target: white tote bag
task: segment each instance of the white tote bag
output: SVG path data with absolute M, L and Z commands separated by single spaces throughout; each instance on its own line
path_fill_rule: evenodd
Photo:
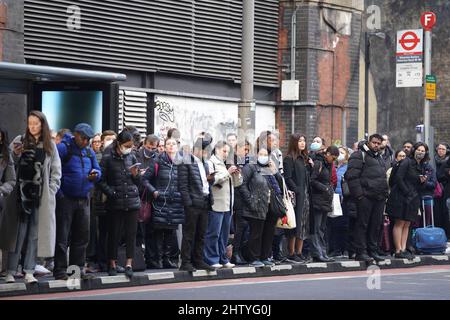
M 291 229 L 296 228 L 296 219 L 294 207 L 293 205 L 286 186 L 284 178 L 282 179 L 283 183 L 283 202 L 286 208 L 287 212 L 285 217 L 281 218 L 278 219 L 276 227 L 284 229 Z
M 339 217 L 343 215 L 340 198 L 340 195 L 336 193 L 334 193 L 333 198 L 333 211 L 329 213 L 328 212 L 328 217 L 334 218 Z

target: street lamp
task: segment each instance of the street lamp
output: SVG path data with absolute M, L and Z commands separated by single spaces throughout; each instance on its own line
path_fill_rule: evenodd
M 369 81 L 370 59 L 370 37 L 375 36 L 381 39 L 386 39 L 386 34 L 382 32 L 365 32 L 365 113 L 364 134 L 366 140 L 369 136 L 368 130 L 369 132 L 369 120 L 368 122 L 369 114 Z

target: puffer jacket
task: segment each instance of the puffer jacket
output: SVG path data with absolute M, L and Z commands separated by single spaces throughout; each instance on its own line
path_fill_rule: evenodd
M 178 167 L 178 185 L 182 198 L 184 207 L 192 207 L 204 209 L 208 209 L 210 204 L 209 195 L 206 198 L 203 194 L 203 182 L 201 176 L 199 167 L 193 155 L 190 156 L 190 161 L 183 161 Z M 205 169 L 206 176 L 210 175 L 209 174 L 208 165 L 205 163 L 201 163 Z
M 88 176 L 91 171 L 94 170 L 98 173 L 96 182 L 100 181 L 101 177 L 101 171 L 95 154 L 93 150 L 89 148 L 80 149 L 76 144 L 73 136 L 69 134 L 65 134 L 61 143 L 57 145 L 58 152 L 61 160 L 62 170 L 61 187 L 60 192 L 65 196 L 76 198 L 88 198 L 91 192 L 94 187 L 94 183 L 88 180 Z
M 237 189 L 238 192 L 242 200 L 243 208 L 241 212 L 242 216 L 259 220 L 265 220 L 269 209 L 270 188 L 266 179 L 261 173 L 261 166 L 253 164 L 249 164 L 244 167 L 242 172 L 243 176 L 243 183 Z
M 184 224 L 185 217 L 182 198 L 178 184 L 178 167 L 181 162 L 178 154 L 173 161 L 165 152 L 155 158 L 155 165 L 148 168 L 143 178 L 143 183 L 148 192 L 152 194 L 158 190 L 159 196 L 153 201 L 152 216 L 152 221 L 155 226 L 165 228 L 175 228 L 180 224 Z
M 314 166 L 312 170 L 311 181 L 311 203 L 313 210 L 325 212 L 332 212 L 333 188 L 331 180 L 332 172 L 332 165 L 328 163 L 325 159 L 323 154 L 318 153 L 315 157 Z
M 113 143 L 114 147 L 106 149 L 100 165 L 103 175 L 98 185 L 103 193 L 107 196 L 106 209 L 112 211 L 129 211 L 138 210 L 140 207 L 140 202 L 138 186 L 141 182 L 141 178 L 140 175 L 133 177 L 129 169 L 130 166 L 137 162 L 135 157 L 133 154 L 125 155 L 119 155 L 116 150 L 116 143 Z
M 362 144 L 359 151 L 353 153 L 350 157 L 348 164 L 348 168 L 344 176 L 348 184 L 352 197 L 358 199 L 363 196 L 372 199 L 381 201 L 386 199 L 389 193 L 386 175 L 387 168 L 385 162 L 378 152 L 376 154 L 369 149 L 366 144 Z

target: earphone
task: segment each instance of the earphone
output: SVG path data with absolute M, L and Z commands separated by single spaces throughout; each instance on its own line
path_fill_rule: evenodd
M 172 162 L 170 167 L 169 180 L 168 184 L 164 192 L 164 203 L 162 207 L 160 208 L 157 207 L 155 202 L 154 201 L 153 206 L 155 209 L 156 210 L 160 212 L 164 209 L 167 203 L 167 199 L 166 194 L 171 184 L 173 168 L 173 162 Z

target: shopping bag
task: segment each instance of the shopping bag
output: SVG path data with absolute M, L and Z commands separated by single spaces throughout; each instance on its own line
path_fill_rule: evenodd
M 278 228 L 287 229 L 291 229 L 296 228 L 296 219 L 294 207 L 292 203 L 291 198 L 288 192 L 284 179 L 282 179 L 283 181 L 283 202 L 285 206 L 286 210 L 286 215 L 283 217 L 278 219 L 277 222 L 277 226 Z
M 342 208 L 341 206 L 340 195 L 336 193 L 334 193 L 333 198 L 333 211 L 329 213 L 328 212 L 328 217 L 334 218 L 343 216 Z

